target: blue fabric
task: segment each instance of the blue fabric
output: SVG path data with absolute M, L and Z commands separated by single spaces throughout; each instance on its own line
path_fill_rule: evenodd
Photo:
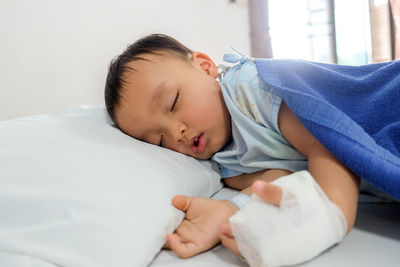
M 396 61 L 362 66 L 348 66 L 317 63 L 298 60 L 279 60 L 257 59 L 255 61 L 260 75 L 266 84 L 274 88 L 288 106 L 296 115 L 307 129 L 329 150 L 343 163 L 360 177 L 367 180 L 379 189 L 396 199 L 400 201 L 400 61 Z

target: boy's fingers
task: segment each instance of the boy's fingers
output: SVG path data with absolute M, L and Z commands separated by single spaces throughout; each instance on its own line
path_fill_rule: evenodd
M 171 249 L 170 245 L 168 241 L 168 239 L 164 245 L 163 245 L 162 249 L 167 249 L 167 250 Z
M 240 256 L 241 254 L 239 250 L 236 242 L 232 233 L 232 231 L 231 227 L 229 223 L 225 223 L 220 226 L 220 238 L 223 245 L 229 249 L 235 254 Z
M 234 238 L 229 237 L 223 234 L 220 235 L 222 236 L 220 236 L 222 244 L 230 250 L 230 251 L 239 256 L 241 256 L 241 254 L 239 250 L 236 242 Z
M 229 223 L 225 223 L 220 226 L 220 234 L 227 235 L 225 236 L 233 238 L 232 230 L 230 225 Z
M 181 237 L 178 235 L 174 233 L 175 234 L 168 234 L 167 237 L 168 242 L 171 250 L 173 250 L 179 257 L 184 258 L 188 258 L 193 256 L 199 253 L 199 249 L 197 245 L 195 243 L 191 242 L 184 243 Z
M 282 195 L 282 190 L 279 186 L 263 181 L 258 180 L 253 183 L 252 188 L 253 188 L 253 192 L 266 202 L 274 205 L 279 206 L 281 201 Z
M 193 198 L 188 196 L 182 195 L 177 195 L 172 199 L 172 203 L 176 208 L 186 212 L 188 209 L 190 205 L 192 199 Z

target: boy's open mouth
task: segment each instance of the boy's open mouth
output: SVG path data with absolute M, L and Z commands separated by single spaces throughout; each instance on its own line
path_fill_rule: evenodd
M 202 132 L 201 134 L 193 138 L 191 142 L 191 150 L 195 153 L 202 153 L 204 151 L 205 147 L 205 142 Z
M 194 146 L 197 147 L 198 147 L 199 141 L 199 136 L 197 136 L 196 138 L 195 136 L 194 142 Z

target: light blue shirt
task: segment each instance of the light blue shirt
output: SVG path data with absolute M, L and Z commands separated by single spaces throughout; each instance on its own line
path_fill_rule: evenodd
M 274 89 L 266 85 L 260 78 L 255 64 L 252 59 L 245 57 L 240 58 L 234 55 L 229 54 L 223 57 L 225 61 L 234 62 L 240 60 L 240 64 L 236 65 L 228 70 L 221 80 L 221 87 L 223 94 L 224 100 L 231 117 L 232 131 L 232 141 L 225 146 L 222 150 L 213 155 L 212 160 L 218 163 L 223 178 L 235 176 L 244 173 L 251 173 L 268 169 L 285 169 L 293 172 L 307 169 L 307 159 L 293 147 L 282 135 L 278 126 L 278 112 L 282 100 L 276 93 Z

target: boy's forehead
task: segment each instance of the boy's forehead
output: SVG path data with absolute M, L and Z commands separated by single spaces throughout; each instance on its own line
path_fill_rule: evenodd
M 133 71 L 134 72 L 141 72 L 143 68 L 149 67 L 152 65 L 159 63 L 159 56 L 157 55 L 143 54 L 145 55 L 141 55 L 126 64 L 127 69 L 127 73 L 125 74 L 128 74 Z
M 144 59 L 135 60 L 130 62 L 126 64 L 126 70 L 123 74 L 123 91 L 139 86 L 139 84 L 147 83 L 151 83 L 157 76 L 155 75 L 156 69 L 158 65 L 157 62 Z
M 147 79 L 154 79 L 158 76 L 164 72 L 170 70 L 169 66 L 171 62 L 171 59 L 166 60 L 165 56 L 157 55 L 151 55 L 145 54 L 147 55 L 140 56 L 139 58 L 129 62 L 126 65 L 126 70 L 123 74 L 123 78 L 128 84 L 138 80 Z
M 138 87 L 145 87 L 145 88 L 157 86 L 166 79 L 173 79 L 174 74 L 181 71 L 188 66 L 186 61 L 185 63 L 183 59 L 176 55 L 171 55 L 164 53 L 156 54 L 145 54 L 138 56 L 138 59 L 131 61 L 126 64 L 126 70 L 123 75 L 124 84 L 123 85 L 123 91 L 127 89 L 130 91 L 131 88 L 136 88 L 140 84 L 142 85 Z
M 140 98 L 157 97 L 162 90 L 159 89 L 171 84 L 176 83 L 176 79 L 180 79 L 181 75 L 177 75 L 177 72 L 181 74 L 189 65 L 191 69 L 193 67 L 188 64 L 189 60 L 185 60 L 180 56 L 175 53 L 159 52 L 152 54 L 149 53 L 137 56 L 137 59 L 131 61 L 126 64 L 126 70 L 123 75 L 123 80 L 121 96 L 129 103 L 133 97 L 137 100 Z M 123 103 L 124 99 L 121 99 Z
M 121 91 L 121 102 L 122 106 L 128 105 L 129 106 L 135 103 L 135 106 L 139 105 L 141 106 L 145 104 L 151 108 L 151 104 L 156 102 L 163 95 L 166 82 L 165 77 L 169 77 L 156 71 L 154 65 L 160 65 L 158 64 L 153 64 L 157 62 L 150 61 L 140 60 L 143 64 L 142 68 L 138 68 L 137 62 L 130 62 L 131 66 L 128 65 L 128 69 L 124 75 L 124 82 L 123 87 Z

